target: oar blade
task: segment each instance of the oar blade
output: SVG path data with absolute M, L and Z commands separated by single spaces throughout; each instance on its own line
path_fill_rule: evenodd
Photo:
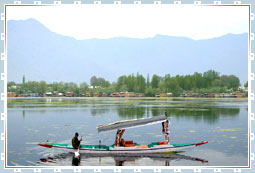
M 36 145 L 40 143 L 38 142 L 28 142 L 24 144 L 36 144 Z

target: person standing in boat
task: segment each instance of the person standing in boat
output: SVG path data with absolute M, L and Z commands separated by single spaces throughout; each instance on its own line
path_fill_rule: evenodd
M 165 135 L 165 139 L 168 144 L 169 144 L 170 141 L 169 136 L 169 127 L 168 129 L 169 121 L 167 120 L 164 122 L 162 122 L 162 133 Z M 165 112 L 165 116 L 167 117 L 167 112 Z
M 72 144 L 73 148 L 77 149 L 80 148 L 80 144 L 82 140 L 82 136 L 80 140 L 78 138 L 79 134 L 76 132 L 74 137 L 72 139 Z

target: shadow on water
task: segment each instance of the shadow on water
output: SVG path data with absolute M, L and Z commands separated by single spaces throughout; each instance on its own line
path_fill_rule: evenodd
M 64 160 L 68 158 L 72 158 L 72 166 L 82 166 L 81 164 L 81 160 L 85 159 L 96 158 L 98 159 L 98 165 L 101 165 L 101 159 L 104 158 L 109 157 L 113 159 L 114 161 L 115 166 L 124 166 L 124 164 L 130 162 L 134 162 L 140 159 L 144 158 L 148 158 L 153 160 L 154 161 L 158 161 L 163 162 L 166 166 L 170 166 L 170 162 L 174 160 L 185 160 L 197 162 L 204 164 L 208 164 L 208 160 L 203 159 L 184 155 L 180 154 L 176 152 L 172 152 L 168 153 L 164 153 L 146 154 L 95 154 L 82 154 L 78 157 L 75 157 L 74 153 L 64 153 L 56 155 L 52 157 L 42 158 L 36 163 L 53 163 L 60 162 L 60 160 Z

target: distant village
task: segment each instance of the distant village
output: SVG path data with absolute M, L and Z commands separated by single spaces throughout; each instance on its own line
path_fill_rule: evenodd
M 54 91 L 55 92 L 46 92 L 42 94 L 37 93 L 33 93 L 17 94 L 14 92 L 8 92 L 8 97 L 145 97 L 145 93 L 137 93 L 125 91 L 125 92 L 104 93 L 97 93 L 89 92 L 83 93 L 79 95 L 75 94 L 73 91 L 69 91 L 65 93 L 62 93 Z M 231 92 L 231 90 L 227 93 L 202 93 L 204 94 L 198 93 L 183 93 L 176 97 L 196 97 L 215 98 L 240 98 L 247 97 L 248 88 L 243 87 L 239 87 L 238 90 L 239 91 Z M 173 97 L 173 93 L 156 93 L 153 97 Z
M 71 82 L 60 82 L 46 83 L 46 81 L 30 81 L 26 82 L 24 75 L 22 79 L 22 83 L 8 82 L 7 87 L 8 97 L 194 97 L 217 98 L 240 98 L 248 96 L 248 81 L 242 86 L 238 77 L 233 75 L 220 75 L 220 73 L 213 70 L 208 70 L 207 72 L 201 73 L 196 72 L 192 75 L 175 76 L 171 76 L 167 73 L 164 77 L 154 74 L 151 79 L 147 74 L 147 79 L 138 73 L 135 75 L 133 74 L 120 76 L 117 81 L 111 83 L 103 78 L 94 76 L 91 77 L 89 86 L 86 82 L 78 84 Z

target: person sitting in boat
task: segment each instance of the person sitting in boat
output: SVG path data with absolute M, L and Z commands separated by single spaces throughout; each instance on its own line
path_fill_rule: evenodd
M 125 131 L 125 129 L 118 129 L 117 132 L 115 141 L 115 145 L 116 147 L 123 146 L 123 144 L 121 142 L 122 137 Z
M 82 136 L 80 140 L 78 138 L 79 134 L 76 132 L 74 137 L 72 139 L 72 144 L 73 148 L 77 149 L 80 148 L 80 144 L 82 140 Z

